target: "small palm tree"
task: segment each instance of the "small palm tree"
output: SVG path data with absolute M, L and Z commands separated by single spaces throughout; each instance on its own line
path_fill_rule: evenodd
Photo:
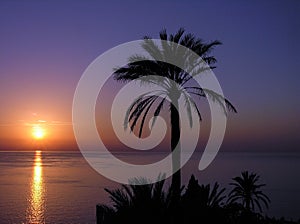
M 270 202 L 270 200 L 267 195 L 264 194 L 260 189 L 266 185 L 264 184 L 258 184 L 260 176 L 254 173 L 249 173 L 248 171 L 244 171 L 240 176 L 235 177 L 231 180 L 235 181 L 229 185 L 235 186 L 234 187 L 229 194 L 229 196 L 228 200 L 230 204 L 236 202 L 240 201 L 241 203 L 247 211 L 254 211 L 256 206 L 257 206 L 260 212 L 262 212 L 262 207 L 260 202 L 263 202 L 267 209 Z
M 173 173 L 171 186 L 175 195 L 179 197 L 181 185 L 180 160 L 180 115 L 178 111 L 179 98 L 183 97 L 185 101 L 185 105 L 189 116 L 190 126 L 192 126 L 192 120 L 191 111 L 193 108 L 201 120 L 201 116 L 200 111 L 193 97 L 211 97 L 214 101 L 219 102 L 226 112 L 226 109 L 223 105 L 225 104 L 229 110 L 236 112 L 235 108 L 228 100 L 211 90 L 207 90 L 195 85 L 192 80 L 195 76 L 208 69 L 213 69 L 216 61 L 215 57 L 210 54 L 214 47 L 221 44 L 219 41 L 213 41 L 209 43 L 205 43 L 200 39 L 189 33 L 184 35 L 184 29 L 180 28 L 175 35 L 168 35 L 166 30 L 162 30 L 159 35 L 161 40 L 162 49 L 153 42 L 149 37 L 145 37 L 143 47 L 154 60 L 150 60 L 142 56 L 134 55 L 129 59 L 129 63 L 126 67 L 119 68 L 115 71 L 114 78 L 118 81 L 126 82 L 138 79 L 144 84 L 155 84 L 163 88 L 163 91 L 153 93 L 149 92 L 138 97 L 129 107 L 126 115 L 124 125 L 126 129 L 129 123 L 132 131 L 139 122 L 140 126 L 138 134 L 141 138 L 146 117 L 152 107 L 156 106 L 152 126 L 154 125 L 155 119 L 160 113 L 164 105 L 170 100 L 169 106 L 170 112 L 171 134 L 171 150 L 173 153 L 172 161 Z M 196 58 L 191 57 L 191 55 L 187 55 L 183 52 L 179 51 L 174 43 L 179 44 L 191 50 L 201 57 L 206 63 L 206 67 L 197 70 L 193 70 L 199 63 Z M 188 73 L 176 66 L 162 62 L 156 58 L 166 59 L 164 58 L 172 58 L 178 61 L 186 61 L 189 66 Z

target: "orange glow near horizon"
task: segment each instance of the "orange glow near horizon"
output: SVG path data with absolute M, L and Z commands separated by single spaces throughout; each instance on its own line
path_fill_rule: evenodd
M 46 133 L 44 128 L 40 126 L 33 126 L 32 135 L 36 140 L 39 140 L 44 138 Z

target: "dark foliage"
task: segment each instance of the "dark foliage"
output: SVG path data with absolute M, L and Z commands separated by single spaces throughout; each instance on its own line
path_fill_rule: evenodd
M 205 223 L 241 224 L 295 224 L 300 222 L 287 221 L 283 218 L 279 219 L 271 218 L 264 216 L 260 213 L 249 210 L 245 204 L 234 202 L 226 203 L 225 188 L 221 188 L 217 182 L 213 185 L 208 184 L 206 185 L 200 184 L 192 175 L 186 188 L 182 188 L 180 200 L 174 203 L 172 195 L 172 188 L 166 188 L 163 180 L 154 184 L 146 184 L 146 179 L 135 179 L 133 183 L 142 185 L 122 185 L 121 189 L 112 190 L 104 189 L 109 193 L 112 203 L 110 206 L 104 205 L 97 205 L 97 223 L 100 224 L 138 223 L 149 224 L 157 223 L 166 224 Z
M 261 190 L 261 188 L 265 186 L 265 184 L 259 184 L 259 178 L 260 178 L 257 174 L 253 173 L 248 174 L 250 173 L 247 171 L 243 172 L 242 172 L 241 176 L 235 177 L 233 179 L 234 182 L 230 184 L 235 187 L 232 190 L 229 194 L 229 203 L 233 203 L 239 201 L 240 201 L 243 206 L 244 206 L 246 210 L 253 211 L 254 211 L 256 206 L 258 208 L 261 213 L 262 211 L 262 207 L 260 202 L 263 202 L 267 209 L 270 202 L 270 200 Z

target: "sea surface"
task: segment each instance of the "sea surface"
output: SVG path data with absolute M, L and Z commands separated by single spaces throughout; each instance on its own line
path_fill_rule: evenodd
M 114 189 L 121 185 L 102 176 L 90 167 L 83 157 L 80 152 L 55 152 L 34 151 L 30 152 L 0 152 L 0 224 L 27 224 L 31 223 L 40 224 L 95 224 L 95 209 L 97 203 L 110 203 L 109 198 L 104 188 Z M 232 177 L 240 175 L 241 171 L 247 170 L 259 173 L 262 182 L 266 184 L 264 191 L 271 199 L 270 209 L 265 210 L 267 215 L 278 218 L 283 216 L 289 219 L 299 220 L 300 216 L 300 153 L 254 153 L 220 152 L 211 165 L 203 171 L 199 171 L 197 168 L 201 154 L 196 152 L 182 170 L 183 181 L 185 185 L 192 173 L 198 178 L 199 182 L 204 184 L 218 182 L 229 190 Z M 165 153 L 136 154 L 116 153 L 118 157 L 125 160 L 144 161 L 154 161 L 164 157 Z

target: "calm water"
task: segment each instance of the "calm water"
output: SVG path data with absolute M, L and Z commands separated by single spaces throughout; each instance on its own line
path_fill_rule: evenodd
M 26 224 L 30 223 L 65 224 L 76 224 L 95 223 L 95 204 L 100 203 L 109 203 L 108 195 L 104 191 L 105 187 L 114 188 L 120 185 L 103 177 L 90 168 L 83 158 L 80 153 L 60 152 L 40 152 L 0 152 L 0 223 Z M 267 184 L 265 191 L 273 201 L 267 213 L 271 216 L 292 218 L 296 219 L 300 218 L 300 154 L 276 153 L 233 153 L 225 152 L 219 154 L 214 162 L 204 171 L 198 171 L 197 166 L 200 156 L 197 152 L 183 170 L 183 179 L 185 183 L 193 172 L 202 183 L 212 183 L 216 181 L 220 182 L 222 186 L 227 187 L 231 177 L 238 175 L 244 170 L 256 171 L 260 174 L 263 182 Z M 132 159 L 136 161 L 145 160 L 145 156 L 151 161 L 161 158 L 164 154 L 155 154 L 139 155 L 119 154 L 123 159 Z

